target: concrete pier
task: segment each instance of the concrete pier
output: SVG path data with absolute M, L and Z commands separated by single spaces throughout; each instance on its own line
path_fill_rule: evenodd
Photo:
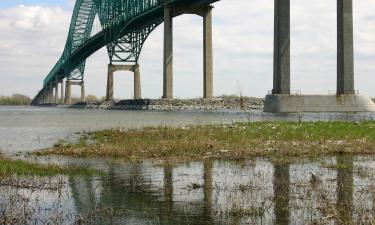
M 69 105 L 70 103 L 71 105 L 71 82 L 70 80 L 66 80 L 65 96 L 65 104 Z
M 137 65 L 134 65 L 134 99 L 142 99 L 141 88 L 141 82 L 140 71 L 139 64 L 135 64 Z
M 85 89 L 85 85 L 83 80 L 80 84 L 81 88 L 81 102 L 85 102 L 86 100 Z
M 112 64 L 109 64 L 108 67 L 107 82 L 106 97 L 106 101 L 113 101 L 113 75 L 114 71 L 112 69 Z
M 108 67 L 107 88 L 107 93 L 106 100 L 109 101 L 113 101 L 113 92 L 114 94 L 113 87 L 113 81 L 114 73 L 117 71 L 130 71 L 134 73 L 134 99 L 142 99 L 141 90 L 141 81 L 140 68 L 139 64 L 131 65 L 119 65 L 109 64 Z
M 54 102 L 54 97 L 53 86 L 54 85 L 50 84 L 49 91 L 49 98 L 48 103 L 51 104 Z
M 163 98 L 168 99 L 172 99 L 173 97 L 173 14 L 172 10 L 173 9 L 168 6 L 167 5 L 164 9 L 164 48 L 163 71 Z
M 353 7 L 352 0 L 337 0 L 337 39 L 338 43 L 337 52 L 337 94 L 355 94 L 354 85 L 354 59 L 353 36 Z
M 265 112 L 278 113 L 308 112 L 375 112 L 375 104 L 369 96 L 359 95 L 269 95 L 266 96 L 264 110 Z
M 338 40 L 337 59 L 337 95 L 290 95 L 290 0 L 275 0 L 275 21 L 274 66 L 274 86 L 271 95 L 266 96 L 264 110 L 266 112 L 278 113 L 279 112 L 368 112 L 375 111 L 375 105 L 369 96 L 359 95 L 355 95 L 354 82 L 354 61 L 353 38 L 353 15 L 352 0 L 337 0 L 337 15 L 338 19 L 337 30 Z
M 55 104 L 59 104 L 59 97 L 58 99 L 59 95 L 59 92 L 58 94 L 59 90 L 59 84 L 60 83 L 56 82 L 55 87 L 55 94 L 54 98 L 55 96 L 54 102 Z
M 273 89 L 272 94 L 290 94 L 290 0 L 275 0 L 274 23 L 274 68 L 273 77 L 274 75 L 273 84 Z
M 64 104 L 64 83 L 62 79 L 60 83 L 61 91 L 60 89 L 61 93 L 60 100 L 60 104 Z
M 47 91 L 44 89 L 42 92 L 41 102 L 39 103 L 43 104 L 46 104 L 47 102 Z
M 207 6 L 204 10 L 203 20 L 204 26 L 203 38 L 204 42 L 203 47 L 204 45 L 204 84 L 203 97 L 206 99 L 211 99 L 214 97 L 213 88 L 213 54 L 212 33 L 212 6 Z

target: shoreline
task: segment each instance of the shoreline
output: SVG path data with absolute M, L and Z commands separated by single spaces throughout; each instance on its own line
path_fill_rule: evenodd
M 124 100 L 108 102 L 96 103 L 79 103 L 69 106 L 69 108 L 97 109 L 120 110 L 139 110 L 162 111 L 248 111 L 258 109 L 263 109 L 264 103 L 264 99 L 257 98 L 243 97 L 245 98 L 223 99 L 212 99 L 208 100 L 204 99 L 174 99 L 170 100 L 166 99 L 150 99 L 128 100 Z
M 64 142 L 57 143 L 53 148 L 37 151 L 34 155 L 44 156 L 49 155 L 60 155 L 72 157 L 94 157 L 122 158 L 130 160 L 164 159 L 183 160 L 210 159 L 245 159 L 257 157 L 264 157 L 272 159 L 279 159 L 291 157 L 311 157 L 344 154 L 375 154 L 375 121 L 368 122 L 275 122 L 263 122 L 235 123 L 231 125 L 213 125 L 191 126 L 177 128 L 169 127 L 152 127 L 127 131 L 117 130 L 108 130 L 84 134 L 76 145 Z

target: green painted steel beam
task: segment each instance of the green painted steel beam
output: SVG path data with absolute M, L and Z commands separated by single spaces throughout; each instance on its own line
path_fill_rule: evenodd
M 149 35 L 157 26 L 163 22 L 163 9 L 164 5 L 169 4 L 173 6 L 183 5 L 188 6 L 210 4 L 219 0 L 77 0 L 75 6 L 65 47 L 61 57 L 44 80 L 43 85 L 43 89 L 52 83 L 65 78 L 72 79 L 84 79 L 85 62 L 88 57 L 106 45 L 109 56 L 111 62 L 137 62 L 144 43 Z M 102 31 L 93 36 L 91 34 L 94 21 L 96 14 L 98 17 L 101 25 Z

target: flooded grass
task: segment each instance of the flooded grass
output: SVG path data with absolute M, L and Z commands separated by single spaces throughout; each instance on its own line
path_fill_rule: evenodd
M 109 130 L 92 133 L 82 136 L 78 144 L 58 143 L 54 148 L 37 152 L 36 155 L 45 155 L 52 154 L 84 157 L 89 156 L 122 157 L 129 159 L 135 159 L 156 158 L 160 159 L 173 158 L 187 159 L 216 158 L 239 159 L 254 157 L 269 157 L 273 158 L 309 156 L 314 157 L 322 155 L 331 155 L 344 153 L 351 154 L 375 154 L 375 122 L 300 122 L 268 122 L 238 123 L 222 125 L 193 126 L 176 128 L 168 127 L 153 127 L 136 130 L 123 131 L 119 130 Z
M 15 175 L 18 176 L 45 176 L 68 175 L 93 175 L 97 174 L 98 175 L 102 173 L 94 169 L 81 167 L 62 167 L 50 164 L 51 165 L 43 165 L 35 163 L 26 162 L 21 160 L 14 160 L 5 158 L 0 156 L 0 180 L 7 177 Z
M 90 168 L 102 168 L 109 173 L 98 178 L 91 169 L 36 164 L 0 158 L 0 224 L 174 224 L 194 224 L 198 225 L 229 224 L 375 224 L 375 157 L 375 122 L 348 123 L 340 122 L 295 123 L 291 122 L 260 122 L 174 128 L 164 127 L 147 128 L 140 130 L 110 130 L 86 134 L 75 145 L 62 141 L 49 150 L 38 152 L 38 155 L 54 154 L 72 156 L 104 156 L 102 163 L 85 159 Z M 74 165 L 74 158 L 66 157 L 67 164 Z M 122 157 L 113 160 L 107 157 Z M 76 165 L 84 164 L 79 160 Z
M 71 197 L 67 190 L 69 183 L 68 177 L 85 177 L 102 176 L 104 173 L 95 169 L 82 167 L 70 166 L 63 167 L 54 165 L 44 165 L 17 160 L 8 159 L 0 156 L 0 225 L 15 225 L 36 224 L 40 225 L 55 224 L 93 224 L 86 221 L 91 221 L 92 214 L 80 214 L 71 209 L 68 203 Z

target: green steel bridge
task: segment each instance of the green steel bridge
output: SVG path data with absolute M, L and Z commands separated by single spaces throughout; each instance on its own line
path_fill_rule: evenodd
M 141 81 L 138 61 L 143 45 L 152 31 L 164 22 L 163 98 L 168 99 L 173 98 L 173 18 L 183 14 L 193 14 L 203 17 L 203 74 L 203 98 L 209 99 L 214 97 L 213 90 L 213 55 L 212 32 L 212 8 L 211 4 L 220 0 L 76 0 L 75 6 L 65 47 L 61 57 L 44 80 L 43 87 L 33 101 L 32 105 L 49 104 L 71 104 L 71 85 L 81 85 L 81 101 L 85 102 L 85 90 L 84 85 L 85 63 L 88 57 L 103 47 L 107 47 L 110 63 L 108 67 L 106 101 L 113 101 L 113 73 L 119 70 L 126 70 L 134 72 L 134 99 L 141 99 Z M 334 111 L 375 111 L 375 105 L 368 96 L 360 96 L 354 88 L 353 0 L 337 0 L 337 95 L 302 96 L 290 94 L 290 0 L 274 0 L 274 56 L 273 89 L 266 97 L 265 106 L 265 111 L 269 112 Z M 97 14 L 102 30 L 91 37 L 93 24 Z M 59 98 L 59 83 L 61 87 L 61 94 Z M 244 18 L 244 23 L 251 18 Z M 66 84 L 64 93 L 64 79 Z
M 203 15 L 204 11 L 211 8 L 210 4 L 219 0 L 77 0 L 74 8 L 69 31 L 65 47 L 61 57 L 43 81 L 43 87 L 34 100 L 33 104 L 48 103 L 55 103 L 58 93 L 58 85 L 66 78 L 67 84 L 64 102 L 69 103 L 70 93 L 70 85 L 77 84 L 82 86 L 82 93 L 84 93 L 83 81 L 85 72 L 85 62 L 88 57 L 103 47 L 107 48 L 110 61 L 110 65 L 117 63 L 122 65 L 111 70 L 120 70 L 127 66 L 121 64 L 132 64 L 137 65 L 139 57 L 141 53 L 143 45 L 152 31 L 165 20 L 166 8 L 170 13 L 167 19 L 170 20 L 175 17 L 185 13 Z M 98 16 L 102 30 L 95 35 L 91 36 L 94 20 L 96 16 Z M 114 96 L 107 96 L 109 101 Z M 63 94 L 63 85 L 61 89 Z M 128 69 L 133 70 L 130 66 Z

